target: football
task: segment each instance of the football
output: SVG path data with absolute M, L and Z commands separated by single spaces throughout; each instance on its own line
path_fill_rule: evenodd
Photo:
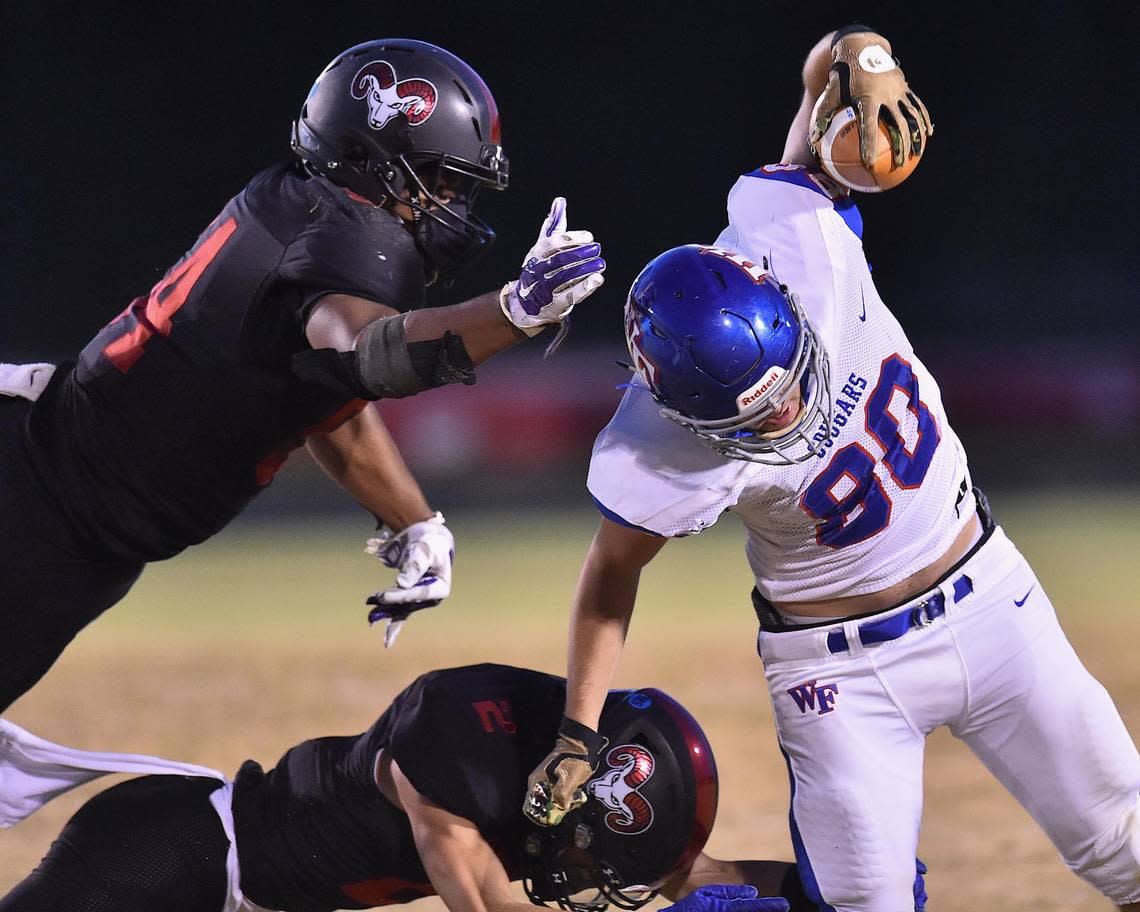
M 873 165 L 869 170 L 861 160 L 859 131 L 854 109 L 848 106 L 836 112 L 824 134 L 813 145 L 813 150 L 823 170 L 846 187 L 859 192 L 878 192 L 896 187 L 912 174 L 926 149 L 928 138 L 924 136 L 921 153 L 913 156 L 901 167 L 894 166 L 889 135 L 881 119 L 878 123 L 876 152 Z

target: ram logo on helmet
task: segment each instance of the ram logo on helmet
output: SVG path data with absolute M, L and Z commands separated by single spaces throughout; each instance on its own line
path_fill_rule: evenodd
M 396 115 L 403 114 L 410 125 L 415 126 L 427 120 L 435 109 L 438 95 L 435 85 L 426 79 L 414 78 L 397 81 L 394 68 L 387 61 L 379 60 L 366 64 L 356 73 L 351 85 L 352 98 L 368 101 L 368 122 L 371 129 L 382 130 Z
M 623 744 L 611 749 L 605 756 L 605 762 L 609 769 L 588 783 L 586 791 L 609 809 L 604 818 L 605 825 L 612 831 L 625 835 L 634 835 L 644 832 L 652 825 L 654 817 L 653 808 L 638 789 L 652 776 L 655 764 L 652 754 L 643 747 L 633 744 Z

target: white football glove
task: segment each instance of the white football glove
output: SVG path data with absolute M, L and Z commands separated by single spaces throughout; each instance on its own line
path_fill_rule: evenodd
M 566 199 L 559 197 L 554 199 L 550 212 L 544 221 L 537 241 L 524 258 L 522 272 L 518 280 L 507 283 L 500 292 L 500 307 L 509 321 L 529 336 L 535 335 L 548 325 L 562 322 L 577 304 L 600 288 L 604 280 L 605 261 L 601 257 L 601 245 L 594 241 L 592 233 L 584 230 L 567 231 Z
M 385 527 L 379 537 L 368 539 L 365 552 L 375 555 L 385 566 L 399 570 L 395 585 L 370 597 L 366 603 L 375 606 L 369 614 L 369 622 L 373 624 L 381 620 L 388 620 L 385 636 L 385 647 L 391 646 L 409 615 L 416 611 L 435 606 L 450 594 L 454 551 L 454 539 L 441 513 L 437 512 L 431 518 L 411 525 L 397 533 Z

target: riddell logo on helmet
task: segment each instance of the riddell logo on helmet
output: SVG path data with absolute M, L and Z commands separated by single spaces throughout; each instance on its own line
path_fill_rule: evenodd
M 413 78 L 397 81 L 395 71 L 391 64 L 382 60 L 368 63 L 358 71 L 352 81 L 351 92 L 353 98 L 368 101 L 368 123 L 372 129 L 381 130 L 397 115 L 403 114 L 410 125 L 416 126 L 427 120 L 435 110 L 438 94 L 434 84 L 423 78 Z
M 655 764 L 652 754 L 642 746 L 631 744 L 624 744 L 611 749 L 605 756 L 605 763 L 610 769 L 589 782 L 586 789 L 589 795 L 602 803 L 608 809 L 603 822 L 611 831 L 624 835 L 634 835 L 644 832 L 652 825 L 654 817 L 653 808 L 638 789 L 653 775 Z
M 758 401 L 775 386 L 787 371 L 779 366 L 773 366 L 761 381 L 751 389 L 740 395 L 737 399 L 738 408 L 742 411 L 750 405 Z

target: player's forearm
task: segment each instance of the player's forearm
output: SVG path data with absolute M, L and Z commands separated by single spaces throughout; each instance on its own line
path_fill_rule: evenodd
M 329 434 L 312 436 L 306 441 L 309 451 L 327 474 L 383 523 L 396 531 L 434 515 L 433 511 L 384 424 L 376 406 L 369 406 L 358 415 Z
M 512 901 L 505 901 L 493 904 L 489 902 L 486 905 L 487 912 L 534 912 L 535 906 L 528 902 Z
M 832 55 L 831 44 L 836 32 L 832 31 L 824 35 L 809 52 L 805 61 L 802 72 L 802 77 L 806 96 L 810 98 L 813 105 L 815 100 L 823 91 L 827 84 L 832 63 Z
M 603 705 L 621 657 L 626 634 L 635 603 L 641 569 L 593 561 L 588 557 L 572 606 L 569 635 L 566 715 L 596 730 Z
M 826 34 L 809 52 L 802 70 L 804 92 L 800 105 L 789 129 L 781 162 L 785 163 L 811 165 L 815 162 L 807 146 L 810 129 L 811 115 L 816 100 L 827 85 L 832 58 L 831 53 L 831 43 L 835 31 Z
M 785 861 L 741 860 L 732 861 L 713 858 L 702 853 L 687 873 L 675 877 L 666 883 L 661 891 L 664 896 L 675 901 L 703 886 L 714 884 L 747 884 L 756 887 L 760 896 L 780 896 L 787 887 L 785 880 L 794 870 L 794 865 Z
M 426 341 L 440 338 L 448 331 L 461 337 L 465 348 L 474 365 L 478 365 L 492 356 L 526 338 L 523 332 L 508 322 L 499 305 L 499 291 L 494 291 L 452 306 L 419 310 L 409 313 L 404 320 L 407 342 Z

